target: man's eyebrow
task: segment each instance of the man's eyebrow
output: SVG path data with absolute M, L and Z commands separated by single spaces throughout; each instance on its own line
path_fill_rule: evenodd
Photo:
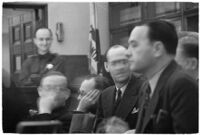
M 130 44 L 136 43 L 138 42 L 132 39 L 127 42 Z

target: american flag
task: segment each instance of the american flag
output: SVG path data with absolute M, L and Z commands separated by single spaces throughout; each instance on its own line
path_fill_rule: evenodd
M 90 44 L 89 48 L 90 46 L 89 57 L 88 55 L 89 59 L 89 67 L 90 73 L 94 74 L 98 74 L 100 69 L 99 70 L 100 64 L 100 47 L 99 32 L 97 28 L 97 19 L 95 18 L 97 18 L 96 14 L 97 16 L 96 10 L 95 3 L 90 3 L 90 27 L 89 38 Z

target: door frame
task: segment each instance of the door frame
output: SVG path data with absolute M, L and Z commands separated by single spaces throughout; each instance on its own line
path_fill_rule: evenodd
M 36 9 L 42 9 L 42 10 L 44 17 L 43 21 L 42 22 L 44 27 L 48 27 L 48 18 L 47 7 L 47 3 L 32 3 L 28 2 L 30 3 L 26 2 L 4 2 L 3 4 L 3 8 L 10 8 L 25 9 L 34 9 L 36 11 L 37 11 Z M 14 69 L 13 57 L 13 53 L 11 47 L 11 43 L 9 43 L 10 59 L 10 75 L 11 75 L 10 77 L 11 81 L 10 79 L 11 84 L 10 84 L 12 87 L 14 81 L 15 84 L 16 83 L 15 81 L 16 77 Z M 9 39 L 10 41 L 10 38 Z
M 28 2 L 30 3 L 24 2 L 26 3 L 22 2 L 11 2 L 13 3 L 9 2 L 4 2 L 3 4 L 3 8 L 14 8 L 29 9 L 42 9 L 44 13 L 44 26 L 47 27 L 48 25 L 48 16 L 47 3 L 32 3 Z

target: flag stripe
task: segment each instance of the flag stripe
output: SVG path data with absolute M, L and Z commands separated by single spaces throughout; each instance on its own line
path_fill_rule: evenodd
M 89 60 L 90 58 L 89 62 L 89 66 L 91 73 L 97 74 L 98 72 L 99 74 L 99 69 L 98 69 L 100 61 L 100 47 L 99 32 L 97 28 L 96 22 L 97 22 L 96 18 L 97 19 L 95 3 L 90 3 L 90 24 L 89 39 L 90 43 Z

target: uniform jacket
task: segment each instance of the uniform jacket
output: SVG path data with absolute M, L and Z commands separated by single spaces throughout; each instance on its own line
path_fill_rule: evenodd
M 39 83 L 42 76 L 50 70 L 55 70 L 61 72 L 65 71 L 64 70 L 64 61 L 62 57 L 55 54 L 49 53 L 48 53 L 44 55 L 34 55 L 26 59 L 22 65 L 22 69 L 19 78 L 21 86 L 38 86 Z M 47 69 L 47 64 L 50 64 L 54 66 L 50 69 Z M 33 77 L 32 74 L 37 75 L 37 77 Z

